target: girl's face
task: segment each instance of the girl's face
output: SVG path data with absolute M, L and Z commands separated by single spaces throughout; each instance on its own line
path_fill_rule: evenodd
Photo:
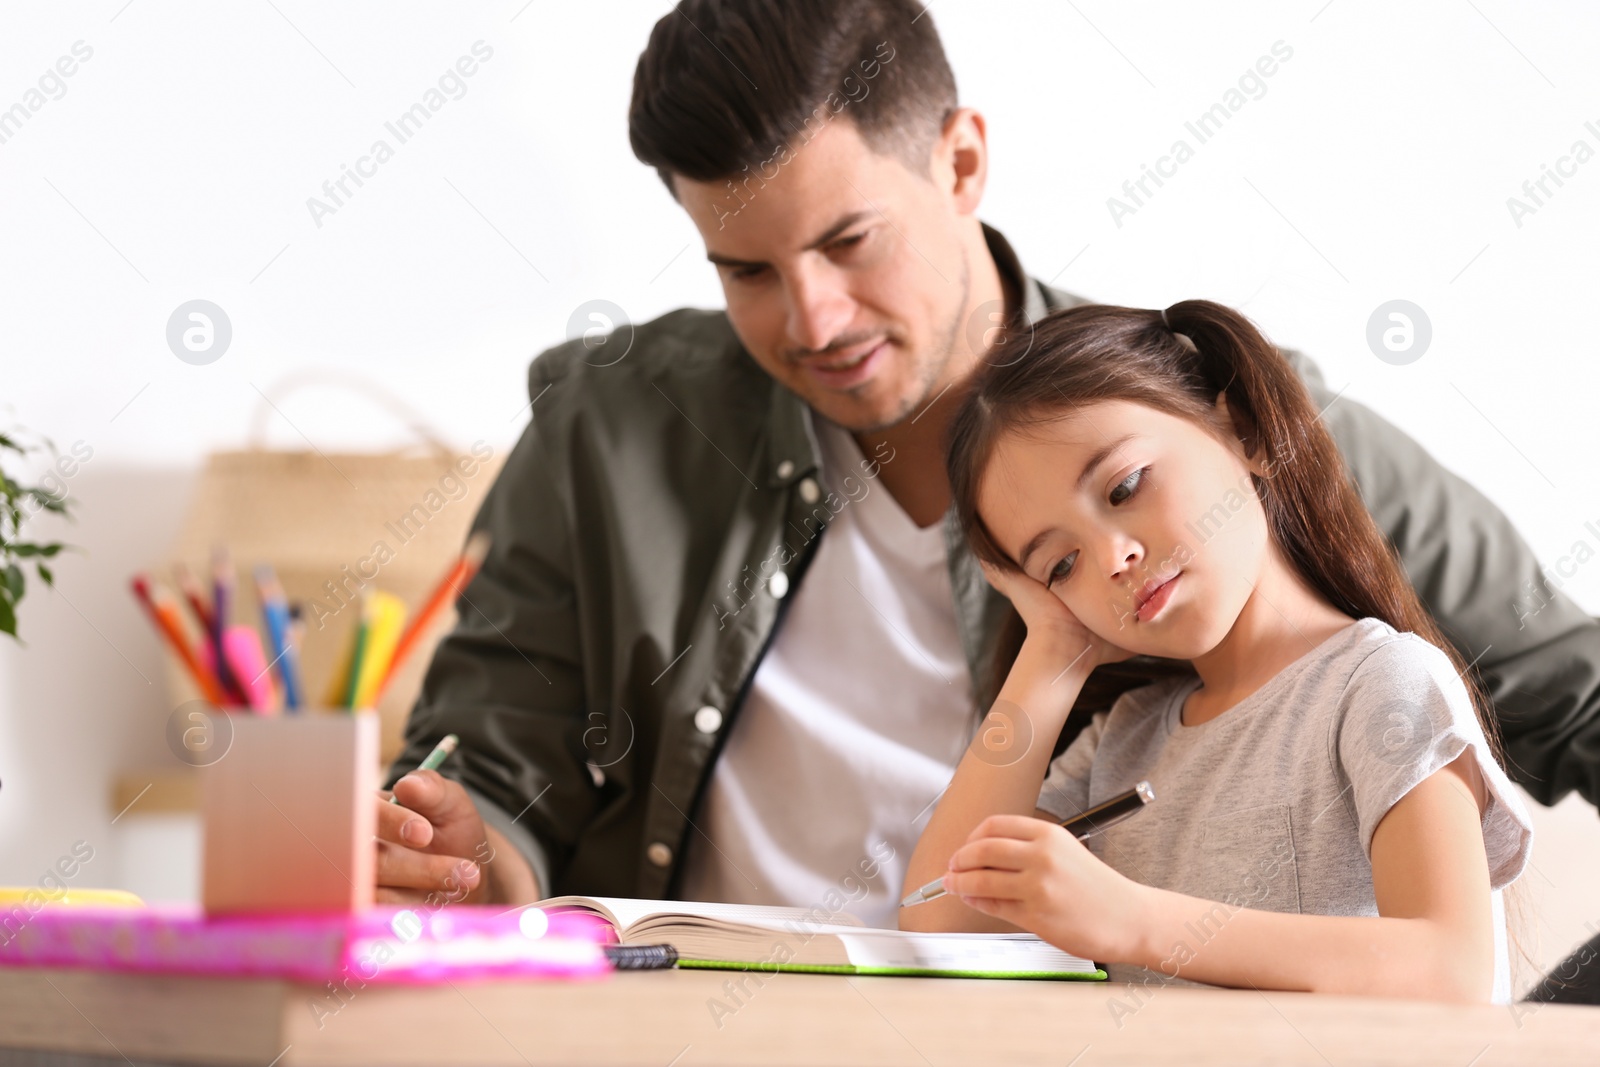
M 1216 416 L 1232 447 L 1189 420 L 1129 401 L 1098 401 L 1067 410 L 1058 419 L 1003 433 L 979 483 L 978 513 L 998 545 L 1026 575 L 1046 585 L 1086 627 L 1110 643 L 1137 654 L 1193 659 L 1215 649 L 1228 634 L 1267 565 L 1270 538 L 1266 517 L 1249 475 L 1264 473 L 1259 461 L 1247 460 L 1220 398 Z

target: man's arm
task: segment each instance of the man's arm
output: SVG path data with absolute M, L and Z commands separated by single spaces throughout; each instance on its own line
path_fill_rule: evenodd
M 1592 804 L 1600 806 L 1600 622 L 1546 582 L 1535 555 L 1504 514 L 1478 490 L 1442 466 L 1415 441 L 1367 407 L 1330 391 L 1314 364 L 1298 351 L 1282 350 L 1305 383 L 1336 440 L 1367 507 L 1395 547 L 1420 598 L 1469 664 L 1474 661 L 1492 700 L 1510 776 L 1542 803 L 1553 804 L 1575 788 Z
M 559 474 L 541 431 L 541 412 L 561 403 L 562 386 L 539 373 L 547 354 L 535 362 L 529 386 L 541 395 L 532 419 L 483 501 L 471 529 L 488 531 L 491 542 L 482 567 L 457 600 L 459 623 L 438 645 L 406 728 L 406 747 L 388 773 L 390 783 L 417 766 L 441 736 L 454 732 L 461 745 L 445 772 L 464 786 L 483 821 L 487 844 L 497 857 L 490 871 L 493 895 L 549 892 L 596 804 L 596 789 L 584 760 L 585 704 L 579 626 L 570 570 L 569 504 L 559 489 Z

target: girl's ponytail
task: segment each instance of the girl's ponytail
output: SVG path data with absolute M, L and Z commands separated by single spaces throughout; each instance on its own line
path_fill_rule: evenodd
M 1266 475 L 1252 477 L 1275 538 L 1298 572 L 1339 610 L 1354 617 L 1377 616 L 1398 630 L 1415 632 L 1449 650 L 1400 569 L 1391 547 L 1361 500 L 1334 441 L 1295 371 L 1273 345 L 1239 312 L 1208 300 L 1190 300 L 1171 305 L 1162 316 L 1174 334 L 1188 338 L 1201 377 L 1224 394 L 1248 454 L 1260 461 Z

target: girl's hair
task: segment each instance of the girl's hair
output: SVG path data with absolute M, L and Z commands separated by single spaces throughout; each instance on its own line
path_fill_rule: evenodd
M 980 559 L 1010 571 L 1019 569 L 988 531 L 976 510 L 980 481 L 1002 435 L 1048 422 L 1079 406 L 1112 399 L 1138 403 L 1191 421 L 1221 439 L 1229 430 L 1217 424 L 1215 401 L 1224 392 L 1237 436 L 1266 476 L 1250 475 L 1274 541 L 1298 574 L 1334 607 L 1355 618 L 1377 617 L 1401 632 L 1413 632 L 1443 650 L 1464 682 L 1494 758 L 1504 764 L 1498 733 L 1482 683 L 1421 603 L 1390 544 L 1365 507 L 1333 439 L 1299 377 L 1275 347 L 1242 314 L 1214 302 L 1189 299 L 1161 311 L 1089 304 L 1051 312 L 1033 325 L 1002 334 L 971 379 L 948 434 L 948 472 L 957 515 L 970 547 Z M 1107 707 L 1115 693 L 1161 674 L 1193 672 L 1186 662 L 1141 658 L 1096 669 L 1077 706 Z M 1013 608 L 995 646 L 988 696 L 997 693 L 1019 650 L 1025 630 Z

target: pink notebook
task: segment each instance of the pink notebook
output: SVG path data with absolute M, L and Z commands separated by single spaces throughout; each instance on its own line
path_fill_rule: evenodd
M 493 978 L 580 978 L 604 974 L 613 969 L 600 946 L 611 937 L 608 925 L 573 913 L 548 914 L 535 908 L 512 910 L 491 906 L 454 905 L 436 909 L 378 906 L 358 915 L 293 915 L 207 918 L 194 907 L 158 906 L 139 909 L 74 906 L 8 909 L 0 917 L 0 966 L 59 966 L 156 973 L 276 977 L 320 983 L 348 978 L 368 983 L 422 983 Z

